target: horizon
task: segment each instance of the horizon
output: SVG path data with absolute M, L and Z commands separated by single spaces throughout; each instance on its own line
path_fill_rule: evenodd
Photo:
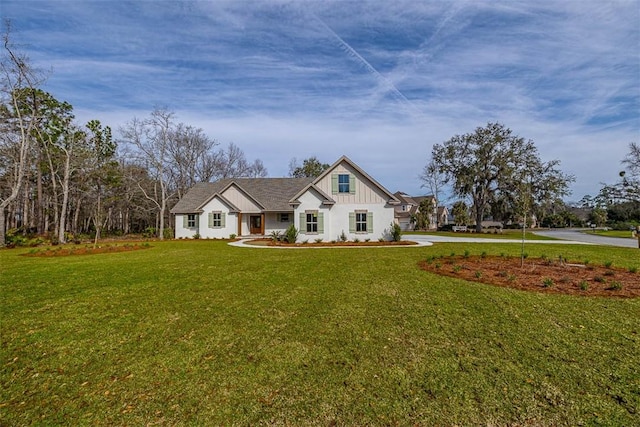
M 42 88 L 59 100 L 70 102 L 80 124 L 95 118 L 113 129 L 117 141 L 120 127 L 135 117 L 147 117 L 155 106 L 165 106 L 176 113 L 176 121 L 197 127 L 224 146 L 233 142 L 245 152 L 248 160 L 261 159 L 272 178 L 288 176 L 290 160 L 314 157 L 329 164 L 345 154 L 392 193 L 429 194 L 418 179 L 434 145 L 497 120 L 521 137 L 533 140 L 543 161 L 560 160 L 562 171 L 577 177 L 567 201 L 578 201 L 585 195 L 597 195 L 602 183 L 615 183 L 630 143 L 640 141 L 640 1 L 596 2 L 470 2 L 458 1 L 392 2 L 247 1 L 125 2 L 5 0 L 0 5 L 0 14 L 12 24 L 11 36 L 20 51 L 28 54 L 34 67 L 52 71 Z

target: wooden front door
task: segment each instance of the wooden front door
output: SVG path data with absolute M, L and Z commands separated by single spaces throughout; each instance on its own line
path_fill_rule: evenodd
M 263 234 L 262 223 L 262 216 L 260 215 L 251 215 L 250 218 L 250 234 L 259 234 L 257 235 Z

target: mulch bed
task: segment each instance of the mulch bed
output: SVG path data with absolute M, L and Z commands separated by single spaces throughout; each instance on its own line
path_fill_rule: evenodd
M 537 259 L 525 258 L 523 268 L 519 257 L 512 257 L 450 256 L 452 257 L 432 258 L 418 263 L 422 269 L 441 275 L 459 278 L 465 280 L 529 291 L 589 296 L 601 296 L 631 298 L 640 297 L 640 272 L 619 268 L 594 265 L 574 264 L 563 260 Z

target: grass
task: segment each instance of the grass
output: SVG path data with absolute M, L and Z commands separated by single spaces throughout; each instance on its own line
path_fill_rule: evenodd
M 280 250 L 230 247 L 219 241 L 178 241 L 156 243 L 148 250 L 117 254 L 47 258 L 21 257 L 26 250 L 0 250 L 1 330 L 0 425 L 256 425 L 260 424 L 337 425 L 634 425 L 640 410 L 640 339 L 638 325 L 640 301 L 536 294 L 446 278 L 419 270 L 416 263 L 428 257 L 459 253 L 518 256 L 518 244 L 441 244 L 423 248 Z M 600 264 L 608 260 L 627 269 L 638 264 L 636 249 L 561 246 L 528 249 L 531 255 L 591 260 Z
M 634 238 L 631 231 L 629 230 L 589 230 L 584 232 L 587 234 L 590 234 L 608 237 L 627 238 Z
M 506 229 L 497 234 L 491 233 L 460 232 L 438 231 L 408 231 L 403 233 L 405 236 L 414 234 L 423 235 L 429 235 L 464 238 L 482 238 L 505 239 L 522 239 L 522 230 L 512 229 Z M 551 237 L 539 235 L 529 231 L 525 231 L 525 240 L 558 240 Z

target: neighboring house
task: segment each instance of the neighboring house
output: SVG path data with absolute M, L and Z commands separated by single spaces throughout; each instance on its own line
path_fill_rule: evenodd
M 199 183 L 189 190 L 170 212 L 175 215 L 175 238 L 191 238 L 197 235 L 202 238 L 227 238 L 231 235 L 244 236 L 268 236 L 273 232 L 283 232 L 292 224 L 299 230 L 298 241 L 337 240 L 343 232 L 349 240 L 358 240 L 389 238 L 390 227 L 394 220 L 394 206 L 400 202 L 387 190 L 348 158 L 343 156 L 317 178 L 230 178 L 211 183 Z
M 448 210 L 443 206 L 437 208 L 435 197 L 430 195 L 428 196 L 410 196 L 402 192 L 397 192 L 393 194 L 401 203 L 395 207 L 395 222 L 400 226 L 403 231 L 410 231 L 415 229 L 415 217 L 420 211 L 420 205 L 424 199 L 430 201 L 431 208 L 428 215 L 429 221 L 428 230 L 435 230 L 439 224 L 441 226 L 447 223 Z

